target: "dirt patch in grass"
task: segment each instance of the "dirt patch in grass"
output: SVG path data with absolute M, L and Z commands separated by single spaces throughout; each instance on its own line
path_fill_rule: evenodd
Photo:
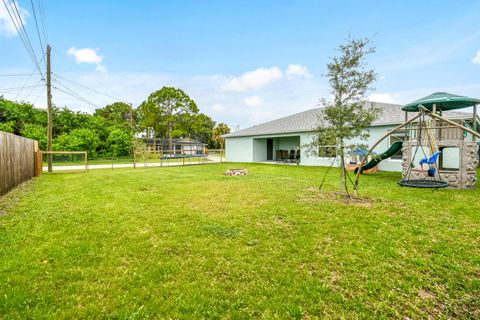
M 373 202 L 371 199 L 364 197 L 356 197 L 352 195 L 346 195 L 339 192 L 324 191 L 320 191 L 317 187 L 310 186 L 304 190 L 299 196 L 299 202 L 306 203 L 316 203 L 326 201 L 330 201 L 343 204 L 369 208 L 373 207 Z

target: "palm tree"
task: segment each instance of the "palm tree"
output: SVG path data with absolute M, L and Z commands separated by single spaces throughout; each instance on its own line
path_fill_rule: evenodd
M 230 128 L 224 123 L 218 123 L 213 129 L 212 133 L 213 137 L 212 138 L 215 144 L 215 147 L 222 149 L 224 148 L 224 138 L 221 136 L 230 133 Z

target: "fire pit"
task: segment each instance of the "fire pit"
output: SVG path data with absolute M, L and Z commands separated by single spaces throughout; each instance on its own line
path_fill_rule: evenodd
M 246 169 L 229 169 L 225 171 L 225 175 L 229 176 L 233 176 L 246 175 L 248 174 L 248 170 Z

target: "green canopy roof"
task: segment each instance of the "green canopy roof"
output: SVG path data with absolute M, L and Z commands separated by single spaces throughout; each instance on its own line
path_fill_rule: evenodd
M 443 110 L 443 111 L 470 107 L 477 104 L 480 104 L 480 100 L 478 99 L 462 96 L 447 93 L 443 92 L 437 92 L 428 96 L 405 105 L 401 110 L 412 112 L 419 111 L 419 105 L 422 105 L 426 108 L 431 111 L 435 103 L 437 110 Z

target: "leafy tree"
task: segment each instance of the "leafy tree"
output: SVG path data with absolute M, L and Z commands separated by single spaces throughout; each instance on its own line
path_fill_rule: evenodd
M 52 118 L 53 128 L 52 126 L 53 135 L 56 136 L 68 133 L 74 129 L 87 128 L 91 116 L 87 113 L 79 111 L 73 111 L 65 107 L 59 109 L 54 106 L 52 114 Z
M 165 134 L 169 142 L 169 149 L 172 150 L 173 146 L 172 133 L 177 123 L 181 120 L 184 115 L 194 114 L 198 113 L 198 108 L 196 104 L 185 92 L 180 89 L 171 87 L 164 87 L 152 93 L 148 98 L 146 102 L 146 108 L 158 109 L 158 118 L 154 117 L 151 118 L 159 120 L 159 125 L 165 130 Z
M 147 139 L 153 138 L 155 144 L 155 138 L 159 130 L 160 124 L 160 118 L 159 111 L 158 107 L 154 104 L 143 101 L 138 107 L 135 111 L 135 115 L 137 122 L 137 127 L 139 131 L 145 131 Z
M 27 138 L 33 139 L 38 141 L 38 145 L 41 151 L 42 150 L 46 150 L 47 146 L 47 134 L 46 129 L 43 125 L 35 124 L 34 124 L 29 123 L 25 124 L 22 130 L 21 135 Z
M 181 116 L 175 127 L 174 131 L 172 135 L 174 137 L 185 137 L 185 136 L 193 138 L 206 144 L 210 146 L 212 139 L 212 132 L 215 122 L 208 116 L 202 113 L 196 114 L 186 114 Z
M 120 129 L 114 129 L 110 132 L 106 141 L 107 149 L 108 154 L 112 156 L 120 156 L 129 154 L 133 139 L 132 135 L 124 130 Z
M 147 138 L 161 136 L 170 138 L 188 136 L 209 143 L 214 121 L 206 115 L 198 113 L 198 109 L 194 101 L 180 89 L 164 87 L 150 95 L 148 99 L 133 111 L 133 129 L 130 122 L 130 105 L 120 102 L 116 102 L 96 110 L 94 115 L 79 111 L 72 111 L 66 107 L 60 108 L 53 106 L 53 142 L 55 150 L 76 151 L 88 151 L 90 156 L 103 155 L 114 155 L 119 156 L 129 154 L 135 132 L 147 132 Z M 0 130 L 9 132 L 38 140 L 41 149 L 46 150 L 47 111 L 43 109 L 39 109 L 28 103 L 9 101 L 0 96 Z
M 108 147 L 106 142 L 109 136 L 111 130 L 115 129 L 115 127 L 112 127 L 107 120 L 102 117 L 98 116 L 91 116 L 86 127 L 94 131 L 100 140 L 100 142 L 97 148 L 97 154 L 106 154 L 108 151 Z
M 339 181 L 341 193 L 348 193 L 346 177 L 345 156 L 349 150 L 366 147 L 362 144 L 352 142 L 353 139 L 363 141 L 370 137 L 367 129 L 379 114 L 379 110 L 375 105 L 366 103 L 366 93 L 372 89 L 372 85 L 376 78 L 376 73 L 371 69 L 367 69 L 365 59 L 366 55 L 374 53 L 375 49 L 368 39 L 356 39 L 348 38 L 346 44 L 339 46 L 340 55 L 332 58 L 331 62 L 327 64 L 327 76 L 329 80 L 333 101 L 322 100 L 323 107 L 315 137 L 315 140 L 310 149 L 318 153 L 318 146 L 335 144 L 336 148 L 334 148 L 335 156 L 339 158 L 341 167 Z
M 71 133 L 59 135 L 54 141 L 54 150 L 71 151 L 87 151 L 90 157 L 94 157 L 97 155 L 96 150 L 100 143 L 100 139 L 95 131 L 87 128 L 81 129 L 75 129 L 70 132 Z
M 131 109 L 130 105 L 123 102 L 116 102 L 106 106 L 104 108 L 96 109 L 93 116 L 99 116 L 105 119 L 113 125 L 126 129 L 130 129 L 131 127 L 130 121 L 131 115 Z
M 1 122 L 0 120 L 0 131 L 8 132 L 10 133 L 14 133 L 14 129 L 15 123 L 14 121 L 5 121 Z
M 218 149 L 224 149 L 224 138 L 221 136 L 230 133 L 230 128 L 224 123 L 218 123 L 213 129 L 212 135 L 212 139 L 214 142 L 214 147 Z
M 14 133 L 20 136 L 25 124 L 30 123 L 44 125 L 46 126 L 46 111 L 44 110 L 34 108 L 31 104 L 25 103 L 17 103 L 12 101 L 6 100 L 0 97 L 0 128 L 2 128 L 2 131 L 6 131 Z

